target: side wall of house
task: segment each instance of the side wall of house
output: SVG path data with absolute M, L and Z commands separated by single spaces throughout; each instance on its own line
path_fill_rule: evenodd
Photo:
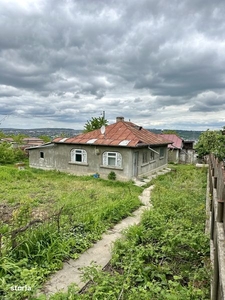
M 156 152 L 154 152 L 148 148 L 143 148 L 139 150 L 139 161 L 138 172 L 137 176 L 141 177 L 144 176 L 148 176 L 157 171 L 166 167 L 167 167 L 168 161 L 168 155 L 167 146 L 163 146 L 165 147 L 155 147 L 152 149 Z M 146 155 L 143 153 L 147 153 L 147 162 L 143 162 L 143 157 Z M 154 154 L 154 159 L 148 159 L 151 158 L 151 152 L 155 153 Z M 163 148 L 163 154 L 160 155 L 161 152 L 160 149 L 162 150 Z
M 29 151 L 29 159 L 30 167 L 39 168 L 47 170 L 53 169 L 77 175 L 92 175 L 99 172 L 101 178 L 107 178 L 110 172 L 114 171 L 118 180 L 129 180 L 135 177 L 142 176 L 146 176 L 167 165 L 168 153 L 166 147 L 162 147 L 164 155 L 160 157 L 160 148 L 158 147 L 154 148 L 154 159 L 151 159 L 150 151 L 147 147 L 145 148 L 112 147 L 88 145 L 53 144 L 55 145 L 51 147 L 33 149 Z M 116 152 L 120 154 L 122 158 L 121 166 L 114 166 L 104 165 L 103 160 L 103 154 L 106 152 Z M 73 149 L 86 150 L 86 162 L 71 162 L 71 152 Z
M 122 147 L 109 147 L 103 146 L 99 147 L 94 145 L 75 145 L 59 144 L 55 144 L 54 147 L 48 148 L 41 148 L 33 149 L 29 151 L 29 161 L 30 167 L 39 168 L 47 170 L 53 169 L 77 175 L 91 175 L 99 173 L 101 178 L 107 178 L 109 173 L 112 171 L 114 171 L 118 180 L 128 180 L 132 178 L 132 166 L 130 162 L 132 161 L 132 151 L 130 148 Z M 103 152 L 117 152 L 121 154 L 122 159 L 122 163 L 121 167 L 109 166 L 103 165 Z M 71 151 L 74 149 L 86 150 L 87 161 L 86 163 L 76 162 L 71 162 Z M 44 152 L 44 158 L 40 158 L 40 152 Z
M 29 150 L 29 163 L 30 167 L 43 169 L 46 170 L 54 170 L 55 168 L 55 146 L 53 145 L 50 147 L 40 147 L 36 149 Z M 43 154 L 43 155 L 41 154 L 42 152 Z
M 180 163 L 194 164 L 197 163 L 197 153 L 196 155 L 195 150 L 191 149 L 189 149 L 182 151 L 180 154 Z
M 179 154 L 180 150 L 178 149 L 172 149 L 168 150 L 168 162 L 178 163 L 179 161 Z

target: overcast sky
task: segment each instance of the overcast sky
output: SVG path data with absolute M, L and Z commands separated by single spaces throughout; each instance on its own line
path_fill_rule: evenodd
M 70 0 L 0 0 L 0 130 L 5 127 L 22 128 L 57 127 L 83 129 L 84 123 L 93 116 L 98 118 L 105 111 L 106 119 L 112 124 L 119 115 L 146 128 L 160 128 L 200 130 L 213 129 L 221 129 L 225 124 L 225 0 Z

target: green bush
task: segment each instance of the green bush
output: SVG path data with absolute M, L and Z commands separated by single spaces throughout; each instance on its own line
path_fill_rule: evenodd
M 11 144 L 10 143 L 2 142 L 4 143 L 0 143 L 0 163 L 3 164 L 10 164 L 26 159 L 26 154 L 20 149 L 15 148 L 17 149 L 12 148 Z
M 116 180 L 116 173 L 113 171 L 111 171 L 108 175 L 108 179 L 111 180 Z

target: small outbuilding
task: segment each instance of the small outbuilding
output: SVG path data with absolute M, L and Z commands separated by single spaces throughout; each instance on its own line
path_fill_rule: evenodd
M 162 134 L 161 136 L 170 141 L 171 141 L 171 144 L 168 144 L 168 162 L 177 163 L 196 163 L 197 159 L 197 156 L 195 151 L 193 147 L 194 143 L 194 141 L 186 141 L 181 138 L 175 134 Z

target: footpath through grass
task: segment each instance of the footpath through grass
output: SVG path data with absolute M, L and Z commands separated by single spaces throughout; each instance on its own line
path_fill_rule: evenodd
M 117 241 L 114 248 L 111 264 L 107 269 L 103 271 L 94 266 L 86 268 L 84 277 L 92 282 L 83 294 L 76 294 L 76 288 L 71 286 L 67 294 L 59 294 L 52 296 L 50 300 L 77 299 L 117 299 L 176 300 L 210 299 L 210 275 L 209 248 L 209 240 L 205 233 L 205 202 L 207 178 L 205 169 L 198 169 L 193 166 L 173 166 L 174 171 L 159 177 L 153 181 L 155 187 L 152 193 L 151 198 L 154 208 L 144 213 L 141 224 L 137 226 L 132 226 L 127 232 L 124 238 Z
M 35 291 L 46 279 L 52 272 L 61 268 L 64 260 L 71 258 L 76 258 L 96 241 L 101 238 L 101 234 L 120 220 L 127 216 L 141 205 L 138 196 L 143 189 L 135 186 L 130 182 L 125 183 L 121 182 L 98 179 L 88 176 L 79 177 L 53 171 L 47 171 L 31 169 L 21 170 L 8 166 L 0 166 L 0 251 L 0 299 L 35 299 Z M 27 229 L 23 230 L 28 225 Z

